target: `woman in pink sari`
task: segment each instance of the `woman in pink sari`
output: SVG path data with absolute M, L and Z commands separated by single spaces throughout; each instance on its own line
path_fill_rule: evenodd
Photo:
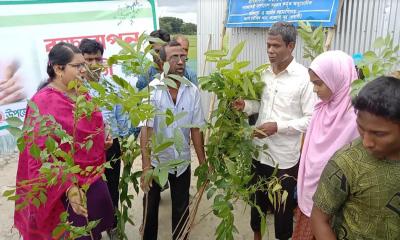
M 70 136 L 75 136 L 75 152 L 73 156 L 74 163 L 84 170 L 88 166 L 98 167 L 105 162 L 105 146 L 104 127 L 101 112 L 95 110 L 90 118 L 81 117 L 74 128 L 74 114 L 75 104 L 70 95 L 77 95 L 76 91 L 67 87 L 69 82 L 83 76 L 85 69 L 85 61 L 78 48 L 70 44 L 61 42 L 55 45 L 50 52 L 47 70 L 49 81 L 30 100 L 37 105 L 40 115 L 51 115 Z M 101 239 L 101 232 L 110 229 L 113 223 L 113 211 L 112 202 L 106 184 L 101 177 L 101 173 L 79 174 L 70 174 L 65 182 L 58 181 L 57 184 L 46 188 L 47 201 L 38 207 L 31 203 L 20 210 L 16 210 L 14 214 L 14 223 L 24 240 L 58 239 L 52 236 L 52 232 L 60 222 L 60 214 L 67 210 L 69 214 L 68 220 L 75 226 L 85 226 L 87 217 L 89 221 L 100 220 L 100 223 L 90 232 L 94 239 Z M 17 175 L 17 194 L 22 196 L 15 204 L 21 203 L 30 188 L 19 183 L 25 180 L 38 181 L 42 176 L 39 170 L 42 165 L 42 160 L 33 158 L 30 149 L 33 145 L 28 143 L 24 151 L 20 153 Z M 46 137 L 40 136 L 34 138 L 34 142 L 41 150 L 46 148 Z M 31 124 L 31 120 L 35 118 L 33 109 L 28 106 L 25 124 Z M 86 193 L 86 206 L 79 195 L 84 193 L 80 187 L 84 184 L 91 185 Z M 67 143 L 62 144 L 60 139 L 55 138 L 62 150 L 67 152 L 71 149 L 71 145 Z M 79 144 L 87 142 L 88 136 L 92 136 L 93 146 L 88 150 Z M 39 127 L 36 123 L 32 134 L 37 136 Z M 92 239 L 87 236 L 78 239 Z M 87 94 L 86 99 L 91 100 Z M 73 177 L 78 181 L 72 181 Z
M 316 190 L 320 176 L 326 164 L 336 151 L 359 136 L 357 129 L 355 112 L 351 105 L 350 88 L 352 81 L 358 78 L 352 57 L 341 51 L 329 51 L 323 53 L 314 59 L 309 68 L 310 81 L 314 84 L 314 89 L 320 100 L 316 105 L 310 124 L 307 131 L 302 151 L 298 173 L 297 186 L 297 191 L 299 210 L 297 217 L 296 225 L 292 240 L 302 240 L 313 239 L 310 216 L 313 205 L 312 198 Z

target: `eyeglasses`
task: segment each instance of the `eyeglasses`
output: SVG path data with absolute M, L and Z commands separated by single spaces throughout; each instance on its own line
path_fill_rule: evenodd
M 81 70 L 82 68 L 86 68 L 86 63 L 84 62 L 82 63 L 75 63 L 77 64 L 73 63 L 69 63 L 66 65 L 68 65 L 77 69 L 77 70 Z
M 174 55 L 170 57 L 168 61 L 177 62 L 179 62 L 180 59 L 182 62 L 186 62 L 188 60 L 187 55 Z

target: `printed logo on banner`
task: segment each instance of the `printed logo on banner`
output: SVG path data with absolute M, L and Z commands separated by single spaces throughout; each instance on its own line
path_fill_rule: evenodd
M 9 134 L 7 130 L 8 124 L 5 120 L 12 117 L 19 117 L 23 122 L 26 114 L 26 110 L 27 102 L 26 100 L 6 105 L 0 106 L 0 136 L 3 136 Z

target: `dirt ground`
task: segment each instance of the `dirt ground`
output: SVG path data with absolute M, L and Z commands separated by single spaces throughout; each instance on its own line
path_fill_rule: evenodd
M 17 153 L 14 154 L 0 155 L 0 240 L 13 240 L 20 239 L 17 231 L 12 228 L 14 206 L 13 202 L 7 201 L 2 195 L 7 188 L 7 186 L 11 186 L 15 184 L 15 178 L 17 167 Z M 190 240 L 196 240 L 215 239 L 214 233 L 219 221 L 212 213 L 205 216 L 210 210 L 211 203 L 204 197 L 202 200 L 195 222 L 196 224 L 190 236 Z M 159 216 L 159 222 L 158 239 L 162 240 L 171 239 L 171 202 L 169 189 L 161 193 L 161 198 Z M 249 225 L 250 214 L 248 206 L 247 209 L 242 202 L 235 206 L 235 224 L 239 233 L 235 235 L 235 239 L 240 240 L 248 240 L 254 238 Z M 135 226 L 127 224 L 127 232 L 128 238 L 133 240 L 140 239 L 139 230 L 142 213 L 142 201 L 143 194 L 141 193 L 135 197 L 134 203 L 130 213 L 135 223 Z M 263 239 L 274 239 L 272 219 L 270 215 L 267 220 L 269 233 Z M 196 192 L 196 178 L 192 176 L 190 191 L 191 196 L 194 196 Z M 192 169 L 196 169 L 197 161 L 193 155 Z M 138 158 L 134 167 L 140 169 L 140 162 Z M 105 233 L 103 239 L 108 239 Z

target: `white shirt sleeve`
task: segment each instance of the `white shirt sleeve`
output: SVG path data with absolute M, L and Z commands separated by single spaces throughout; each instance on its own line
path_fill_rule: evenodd
M 195 93 L 194 108 L 192 120 L 192 124 L 194 125 L 198 125 L 200 127 L 204 125 L 205 123 L 204 115 L 202 110 L 201 103 L 200 92 L 196 89 Z
M 155 92 L 160 90 L 155 89 L 151 89 L 153 90 L 150 93 L 150 101 L 149 103 L 147 98 L 143 99 L 143 102 L 141 103 L 148 103 L 154 107 L 155 112 L 157 112 L 158 111 L 157 106 L 157 101 L 160 101 L 160 99 L 156 99 L 156 95 L 160 95 Z M 154 118 L 150 118 L 144 121 L 141 121 L 138 126 L 139 127 L 154 127 L 154 119 L 156 116 L 152 117 Z
M 316 99 L 316 96 L 313 91 L 313 86 L 311 82 L 307 81 L 302 90 L 300 97 L 300 104 L 303 115 L 301 118 L 294 119 L 286 121 L 277 121 L 277 132 L 280 133 L 289 135 L 294 134 L 298 132 L 302 132 L 302 133 L 306 132 L 306 131 L 311 119 Z
M 260 102 L 256 100 L 244 100 L 245 104 L 243 112 L 244 112 L 248 115 L 251 115 L 259 112 L 260 104 Z

